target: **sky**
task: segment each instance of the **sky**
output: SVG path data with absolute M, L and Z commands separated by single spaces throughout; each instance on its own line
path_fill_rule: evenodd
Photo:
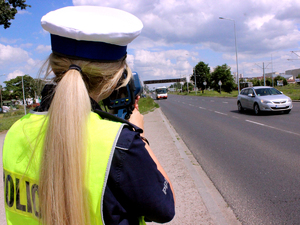
M 274 72 L 283 73 L 287 70 L 300 68 L 300 0 L 195 0 L 191 1 L 185 0 L 54 0 L 42 1 L 38 0 L 27 0 L 26 4 L 32 5 L 25 10 L 19 10 L 10 28 L 6 29 L 0 25 L 0 82 L 2 86 L 4 81 L 27 74 L 34 78 L 38 77 L 39 70 L 51 52 L 50 39 L 50 34 L 42 29 L 40 22 L 42 16 L 51 11 L 63 7 L 77 5 L 95 5 L 111 7 L 121 9 L 131 13 L 140 18 L 144 26 L 141 35 L 128 45 L 128 53 L 127 60 L 132 70 L 138 73 L 142 81 L 149 80 L 188 77 L 193 73 L 193 67 L 202 61 L 210 66 L 212 72 L 216 66 L 226 64 L 230 66 L 232 74 L 237 71 L 236 62 L 236 49 L 238 57 L 238 71 L 245 77 L 253 77 L 262 76 L 264 64 L 265 73 Z M 237 47 L 235 49 L 235 34 Z M 222 17 L 227 19 L 218 19 Z

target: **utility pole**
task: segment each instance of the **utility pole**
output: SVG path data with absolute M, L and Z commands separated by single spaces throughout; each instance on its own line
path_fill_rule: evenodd
M 271 53 L 271 58 L 272 72 L 272 87 L 274 87 L 274 83 L 273 74 L 273 66 L 272 55 Z
M 1 102 L 1 103 L 0 107 L 3 113 L 3 106 L 2 93 L 2 85 L 0 85 L 0 93 L 1 99 L 0 98 Z M 1 75 L 0 76 L 4 76 L 7 74 L 3 74 Z
M 188 84 L 187 78 L 186 76 L 187 89 L 187 93 L 189 93 Z
M 26 116 L 26 103 L 25 94 L 24 87 L 24 83 L 23 79 L 24 75 L 22 77 L 22 82 L 23 96 L 24 110 Z
M 266 86 L 265 77 L 265 72 L 264 65 L 264 61 L 263 64 L 263 74 L 264 82 L 264 86 Z
M 195 90 L 197 96 L 197 92 L 196 79 L 196 74 L 195 77 Z
M 263 67 L 262 67 L 257 64 L 254 64 L 263 69 L 263 76 L 264 82 L 264 86 L 266 86 L 265 75 L 265 68 L 267 68 L 270 63 L 265 67 L 264 65 L 264 61 L 263 63 Z

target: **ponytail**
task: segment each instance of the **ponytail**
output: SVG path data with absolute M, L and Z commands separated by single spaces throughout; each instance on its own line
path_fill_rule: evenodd
M 87 137 L 87 125 L 91 106 L 88 92 L 80 72 L 73 70 L 68 70 L 61 79 L 56 88 L 55 94 L 48 112 L 48 128 L 45 136 L 44 149 L 41 165 L 39 190 L 41 214 L 42 216 L 41 220 L 43 225 L 80 225 L 89 224 L 89 213 L 87 199 L 84 194 L 84 180 L 86 161 Z

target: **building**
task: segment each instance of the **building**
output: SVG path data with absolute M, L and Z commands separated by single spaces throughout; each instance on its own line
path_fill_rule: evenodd
M 294 80 L 300 75 L 300 69 L 292 69 L 294 70 L 289 70 L 285 71 L 285 74 L 288 75 L 292 75 Z

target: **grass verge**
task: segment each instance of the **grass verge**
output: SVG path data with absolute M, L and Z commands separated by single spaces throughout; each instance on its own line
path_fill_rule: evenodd
M 151 97 L 147 96 L 146 98 L 140 98 L 139 103 L 139 111 L 143 114 L 145 114 L 149 112 L 153 111 L 157 108 L 159 108 L 159 105 L 155 102 L 154 101 Z
M 232 91 L 232 93 L 228 93 L 223 91 L 221 93 L 216 91 L 210 90 L 205 90 L 203 94 L 202 91 L 197 91 L 197 95 L 195 91 L 190 91 L 188 95 L 186 92 L 181 93 L 171 92 L 171 94 L 184 95 L 198 96 L 211 97 L 233 97 L 233 98 L 237 97 L 238 93 L 238 91 Z
M 296 84 L 291 84 L 281 87 L 277 87 L 275 88 L 283 92 L 283 94 L 287 95 L 288 96 L 293 100 L 300 100 L 300 85 Z
M 203 94 L 202 91 L 197 91 L 197 95 L 195 91 L 191 91 L 188 95 L 186 92 L 181 93 L 171 92 L 171 94 L 182 95 L 203 96 L 208 97 L 231 97 L 236 98 L 238 94 L 238 91 L 236 90 L 232 91 L 232 93 L 223 92 L 222 90 L 221 95 L 219 92 L 210 90 L 205 90 Z M 293 100 L 300 100 L 300 85 L 296 84 L 291 84 L 281 87 L 276 86 L 275 88 L 282 92 Z
M 0 118 L 0 132 L 7 130 L 19 119 L 25 114 L 21 115 L 20 115 L 5 116 L 5 117 L 1 115 L 3 115 L 4 114 L 0 114 L 1 117 Z

